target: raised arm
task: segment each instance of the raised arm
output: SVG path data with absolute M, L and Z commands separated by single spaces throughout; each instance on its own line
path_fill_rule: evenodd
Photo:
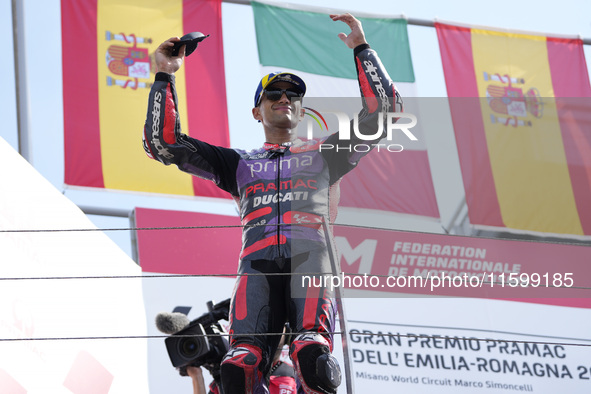
M 358 116 L 360 134 L 376 136 L 370 140 L 360 139 L 351 129 L 350 139 L 346 140 L 339 139 L 339 133 L 332 134 L 326 141 L 327 146 L 334 145 L 335 149 L 323 151 L 327 160 L 335 164 L 331 166 L 331 181 L 334 182 L 356 166 L 361 157 L 368 153 L 368 150 L 355 150 L 354 145 L 359 144 L 370 146 L 379 142 L 386 135 L 386 128 L 384 124 L 380 125 L 379 120 L 381 115 L 384 123 L 387 119 L 387 112 L 402 112 L 402 101 L 391 78 L 379 58 L 375 50 L 371 49 L 365 38 L 361 22 L 349 13 L 345 14 L 330 15 L 332 20 L 346 23 L 352 31 L 348 34 L 341 33 L 337 36 L 350 48 L 353 49 L 355 65 L 361 94 L 363 101 L 363 107 Z M 382 126 L 382 133 L 377 132 Z
M 362 97 L 364 102 L 364 106 L 369 115 L 375 114 L 376 118 L 380 111 L 385 113 L 390 112 L 402 112 L 402 101 L 391 78 L 381 62 L 376 52 L 367 43 L 361 22 L 351 14 L 347 14 L 329 15 L 333 21 L 341 21 L 347 24 L 351 30 L 350 34 L 339 33 L 339 38 L 350 48 L 354 50 L 355 64 Z
M 181 170 L 211 181 L 234 196 L 238 195 L 235 176 L 239 154 L 231 149 L 211 145 L 188 136 L 181 132 L 180 117 L 178 113 L 178 101 L 174 73 L 179 70 L 184 59 L 184 46 L 180 48 L 179 56 L 171 56 L 172 48 L 178 37 L 174 37 L 162 43 L 155 52 L 155 59 L 158 70 L 149 95 L 147 115 L 143 135 L 143 146 L 148 157 L 159 161 L 166 165 L 176 164 Z

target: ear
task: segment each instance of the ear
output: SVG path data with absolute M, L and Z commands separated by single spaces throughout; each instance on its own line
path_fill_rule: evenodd
M 252 108 L 252 114 L 254 119 L 259 121 L 259 123 L 262 119 L 262 116 L 260 112 L 260 107 L 256 107 Z
M 301 107 L 300 109 L 299 120 L 302 121 L 304 119 L 305 115 L 305 108 Z

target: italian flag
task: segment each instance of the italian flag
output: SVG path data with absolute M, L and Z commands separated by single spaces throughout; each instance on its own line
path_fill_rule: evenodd
M 253 8 L 261 75 L 276 71 L 292 72 L 303 78 L 307 86 L 307 97 L 359 98 L 360 93 L 352 51 L 338 37 L 339 32 L 349 33 L 349 27 L 341 22 L 333 22 L 328 14 L 337 14 L 343 11 L 252 1 Z M 413 142 L 405 140 L 403 152 L 373 151 L 363 159 L 355 170 L 345 176 L 342 181 L 340 206 L 387 211 L 439 218 L 425 142 L 421 132 L 412 128 L 419 141 Z M 367 40 L 372 48 L 376 50 L 381 60 L 403 97 L 416 96 L 415 80 L 408 38 L 407 23 L 401 16 L 394 17 L 363 15 L 355 15 L 362 23 Z

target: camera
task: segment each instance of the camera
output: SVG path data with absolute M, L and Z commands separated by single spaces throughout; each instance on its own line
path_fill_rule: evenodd
M 227 332 L 223 326 L 219 323 L 219 320 L 229 320 L 229 313 L 230 299 L 227 299 L 214 305 L 212 301 L 207 302 L 208 312 L 196 319 L 190 322 L 188 326 L 166 338 L 165 343 L 172 365 L 177 368 L 191 365 L 197 367 L 204 366 L 209 369 L 219 365 L 229 348 L 229 343 L 227 337 Z

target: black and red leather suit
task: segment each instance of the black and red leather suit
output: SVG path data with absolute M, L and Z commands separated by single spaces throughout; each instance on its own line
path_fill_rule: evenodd
M 144 147 L 148 156 L 167 165 L 176 164 L 181 170 L 212 181 L 219 187 L 232 195 L 239 207 L 243 230 L 239 274 L 259 274 L 240 276 L 234 291 L 230 316 L 231 348 L 222 365 L 222 377 L 235 367 L 244 371 L 244 392 L 263 393 L 262 378 L 270 367 L 270 359 L 277 347 L 280 335 L 248 336 L 252 333 L 281 333 L 286 319 L 295 334 L 309 333 L 291 343 L 291 354 L 300 380 L 306 380 L 314 367 L 299 362 L 300 352 L 308 340 L 317 341 L 332 350 L 332 336 L 325 334 L 333 331 L 336 305 L 328 289 L 315 287 L 303 288 L 298 273 L 331 273 L 326 241 L 320 222 L 336 211 L 334 187 L 346 173 L 352 170 L 365 153 L 346 148 L 358 142 L 365 144 L 377 143 L 382 136 L 373 141 L 358 141 L 351 132 L 352 141 L 340 141 L 337 132 L 323 140 L 296 141 L 290 144 L 276 145 L 267 143 L 259 149 L 250 151 L 214 146 L 181 133 L 173 75 L 158 72 L 150 92 L 148 114 L 144 130 Z M 401 104 L 394 85 L 375 52 L 365 44 L 354 49 L 354 58 L 364 104 L 359 116 L 359 129 L 371 136 L 378 128 L 378 112 L 401 112 Z M 344 149 L 320 149 L 321 145 L 341 145 Z M 308 389 L 308 392 L 331 392 Z

